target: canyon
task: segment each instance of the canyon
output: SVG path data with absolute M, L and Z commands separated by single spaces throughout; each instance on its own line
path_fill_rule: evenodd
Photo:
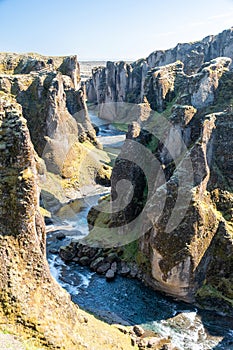
M 168 340 L 159 338 L 157 345 L 151 345 L 136 338 L 132 331 L 107 324 L 88 314 L 72 302 L 70 296 L 52 278 L 46 258 L 46 223 L 53 224 L 57 214 L 66 204 L 74 206 L 83 189 L 98 184 L 111 187 L 111 194 L 100 197 L 99 204 L 88 212 L 89 234 L 79 241 L 75 240 L 60 249 L 60 255 L 65 261 L 95 266 L 95 271 L 114 277 L 117 271 L 138 278 L 151 288 L 183 301 L 233 317 L 233 190 L 232 176 L 233 154 L 232 128 L 233 124 L 233 28 L 215 36 L 210 36 L 198 42 L 177 45 L 174 49 L 154 52 L 146 58 L 133 62 L 107 62 L 105 67 L 93 68 L 91 79 L 81 82 L 79 63 L 76 56 L 62 57 L 47 57 L 35 54 L 0 54 L 0 183 L 1 295 L 0 310 L 1 330 L 11 332 L 31 341 L 34 347 L 56 349 L 124 349 L 150 347 L 161 350 Z M 89 112 L 94 108 L 103 123 L 112 125 L 125 132 L 126 138 L 116 159 L 101 144 L 97 136 L 99 128 L 91 122 Z M 83 200 L 77 203 L 81 211 Z M 171 350 L 176 348 L 168 342 Z
M 118 182 L 125 179 L 134 184 L 134 196 L 129 205 L 127 196 L 121 197 L 120 211 L 109 218 L 108 228 L 117 226 L 115 243 L 119 241 L 125 242 L 121 235 L 133 230 L 137 233 L 139 252 L 149 260 L 142 266 L 145 283 L 156 289 L 189 302 L 196 302 L 205 307 L 214 307 L 232 314 L 232 234 L 232 139 L 232 84 L 233 32 L 232 28 L 216 36 L 210 36 L 199 42 L 187 44 L 179 44 L 172 50 L 154 52 L 146 59 L 131 64 L 108 62 L 105 68 L 94 69 L 92 78 L 87 84 L 87 95 L 90 101 L 98 104 L 100 117 L 113 122 L 130 124 L 124 145 L 113 169 L 111 180 L 111 196 L 113 203 L 120 195 Z M 94 222 L 104 220 L 104 213 L 93 212 L 89 219 L 94 229 L 90 242 L 96 234 L 97 245 L 104 238 L 101 234 L 98 243 L 98 231 Z M 160 165 L 154 168 L 152 160 L 148 166 L 147 150 L 158 160 Z M 146 169 L 151 166 L 151 172 L 157 172 L 157 178 L 152 179 Z M 142 210 L 143 216 L 134 225 L 130 225 Z M 139 112 L 132 108 L 131 102 L 140 104 Z M 111 118 L 107 115 L 111 110 Z M 136 146 L 135 142 L 143 147 Z

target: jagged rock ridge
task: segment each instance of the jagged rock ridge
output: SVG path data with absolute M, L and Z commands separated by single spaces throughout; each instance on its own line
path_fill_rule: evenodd
M 156 51 L 150 54 L 146 59 L 142 59 L 130 64 L 123 62 L 107 62 L 106 68 L 98 68 L 93 71 L 92 79 L 87 84 L 87 94 L 89 102 L 97 102 L 98 104 L 112 102 L 121 102 L 138 103 L 143 102 L 146 88 L 145 80 L 152 69 L 174 63 L 180 60 L 184 65 L 184 74 L 191 75 L 197 73 L 203 64 L 218 57 L 228 57 L 233 58 L 233 30 L 232 28 L 214 36 L 209 36 L 200 41 L 190 43 L 178 44 L 174 49 Z M 230 68 L 232 71 L 232 63 Z

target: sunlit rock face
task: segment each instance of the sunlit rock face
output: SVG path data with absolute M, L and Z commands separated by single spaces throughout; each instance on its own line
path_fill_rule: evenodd
M 233 36 L 232 28 L 216 36 L 210 36 L 200 42 L 188 44 L 178 44 L 173 50 L 159 51 L 152 54 L 145 60 L 138 61 L 129 66 L 122 63 L 108 64 L 106 68 L 94 71 L 93 79 L 88 82 L 87 88 L 92 87 L 92 98 L 101 105 L 105 102 L 119 102 L 119 87 L 115 81 L 125 81 L 126 94 L 121 94 L 123 101 L 137 103 L 143 102 L 152 110 L 144 120 L 138 117 L 130 124 L 126 142 L 114 166 L 111 179 L 112 185 L 112 198 L 115 202 L 119 194 L 118 182 L 123 179 L 130 181 L 134 188 L 134 195 L 130 203 L 127 202 L 129 195 L 122 196 L 122 210 L 118 213 L 113 213 L 109 226 L 119 227 L 119 242 L 123 231 L 122 225 L 127 228 L 130 224 L 141 212 L 145 207 L 143 218 L 135 229 L 140 237 L 138 241 L 140 260 L 137 253 L 135 257 L 144 272 L 144 280 L 154 288 L 189 302 L 198 301 L 201 305 L 211 308 L 214 304 L 218 308 L 232 314 L 232 295 L 233 278 L 228 266 L 233 267 L 233 247 L 232 212 L 233 196 L 232 170 L 233 86 L 232 60 Z M 157 170 L 151 166 L 151 176 L 157 172 L 157 178 L 151 186 L 155 188 L 149 193 L 148 187 L 151 177 L 147 177 L 149 164 L 146 164 L 146 149 L 151 151 L 151 158 L 155 157 L 161 163 Z M 135 152 L 131 148 L 127 149 L 127 143 L 129 139 L 141 145 Z M 132 159 L 137 160 L 137 164 L 126 157 L 138 152 Z M 102 83 L 92 84 L 97 75 Z M 109 78 L 114 74 L 114 79 Z
M 26 120 L 23 116 L 22 107 L 16 101 L 13 95 L 1 92 L 0 97 L 0 227 L 0 315 L 1 327 L 8 329 L 14 334 L 20 336 L 22 340 L 33 340 L 36 347 L 52 349 L 68 349 L 72 350 L 97 348 L 105 350 L 107 345 L 109 349 L 131 349 L 130 338 L 122 334 L 116 329 L 97 320 L 92 316 L 87 314 L 71 302 L 70 295 L 57 284 L 50 274 L 49 268 L 45 254 L 45 224 L 39 210 L 38 157 L 32 144 Z
M 108 157 L 99 151 L 101 147 L 97 140 L 95 130 L 92 125 L 89 116 L 86 103 L 86 95 L 85 86 L 80 84 L 80 73 L 79 64 L 76 56 L 60 57 L 47 57 L 34 54 L 21 55 L 8 53 L 9 54 L 0 54 L 0 94 L 8 94 L 11 99 L 15 99 L 22 107 L 23 114 L 26 119 L 32 141 L 36 152 L 43 160 L 48 172 L 56 175 L 46 189 L 46 193 L 53 191 L 57 193 L 56 186 L 64 195 L 62 201 L 76 197 L 78 188 L 89 183 L 95 183 L 96 179 L 103 171 L 103 165 L 99 160 L 108 161 Z M 58 180 L 54 186 L 54 180 Z M 95 151 L 99 152 L 97 157 Z M 52 195 L 58 196 L 53 192 Z
M 1 99 L 1 118 L 0 122 L 1 138 L 1 150 L 0 154 L 1 168 L 1 200 L 0 207 L 1 269 L 1 298 L 0 313 L 1 323 L 18 324 L 20 331 L 27 333 L 31 329 L 31 336 L 35 335 L 39 339 L 44 337 L 44 344 L 59 345 L 63 340 L 72 346 L 71 332 L 76 323 L 75 319 L 78 315 L 77 308 L 71 304 L 68 294 L 61 289 L 51 277 L 45 255 L 45 228 L 43 220 L 39 212 L 39 192 L 37 182 L 37 174 L 35 158 L 35 154 L 25 120 L 22 115 L 22 110 L 18 104 L 11 103 L 6 99 L 3 103 Z M 78 344 L 78 336 L 74 341 Z M 56 324 L 55 320 L 60 320 Z
M 232 28 L 214 36 L 209 36 L 200 41 L 189 43 L 179 44 L 173 49 L 155 51 L 149 55 L 146 59 L 141 59 L 131 64 L 124 62 L 108 62 L 106 67 L 101 67 L 93 70 L 92 78 L 87 83 L 87 97 L 90 102 L 96 102 L 99 104 L 106 102 L 121 102 L 138 103 L 142 102 L 145 95 L 145 89 L 148 89 L 145 83 L 148 73 L 150 76 L 152 70 L 157 67 L 166 66 L 180 60 L 183 64 L 183 70 L 186 75 L 192 75 L 198 73 L 203 64 L 219 57 L 226 57 L 233 58 L 233 30 Z M 229 68 L 232 70 L 232 63 Z
M 63 142 L 69 144 L 69 138 L 78 136 L 78 128 L 83 126 L 86 133 L 86 137 L 95 142 L 95 132 L 90 122 L 85 103 L 85 90 L 80 88 L 80 76 L 79 65 L 76 56 L 64 57 L 47 57 L 34 55 L 0 54 L 0 87 L 1 91 L 12 94 L 22 106 L 24 115 L 27 120 L 33 143 L 40 157 L 43 152 L 47 138 L 55 140 L 64 140 Z M 77 125 L 81 122 L 81 126 Z

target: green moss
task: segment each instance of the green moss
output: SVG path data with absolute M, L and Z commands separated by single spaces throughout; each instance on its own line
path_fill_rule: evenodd
M 158 138 L 153 135 L 151 135 L 151 141 L 148 143 L 147 148 L 153 153 L 156 151 L 158 146 L 159 142 Z
M 123 260 L 128 262 L 135 261 L 135 258 L 137 254 L 139 249 L 138 240 L 136 240 L 128 244 L 123 247 L 123 253 L 122 258 Z
M 205 114 L 221 112 L 233 105 L 233 97 L 232 93 L 233 89 L 233 72 L 231 71 L 225 71 L 219 81 L 219 85 L 216 91 L 215 92 L 215 99 L 214 104 L 210 106 L 205 109 Z
M 217 182 L 215 178 L 215 185 L 217 185 L 218 183 L 219 188 L 220 186 L 222 190 L 226 190 L 227 191 L 232 192 L 232 188 L 229 182 L 227 177 L 225 176 L 224 175 L 219 167 L 216 162 L 215 160 L 211 166 L 212 170 L 212 171 L 215 175 L 217 178 Z M 211 174 L 212 176 L 214 175 L 212 174 Z
M 51 213 L 49 211 L 42 207 L 39 207 L 40 213 L 43 217 L 51 217 Z
M 123 253 L 122 254 L 121 259 L 126 262 L 129 263 L 134 263 L 139 267 L 141 271 L 147 272 L 150 271 L 151 267 L 150 261 L 148 256 L 147 256 L 142 252 L 140 250 L 139 244 L 139 240 L 137 240 L 130 242 L 131 243 L 125 245 L 121 248 Z
M 207 301 L 213 299 L 217 299 L 221 301 L 226 302 L 232 307 L 233 307 L 233 299 L 225 296 L 224 294 L 215 287 L 209 284 L 205 284 L 197 291 L 196 296 L 199 302 L 203 301 Z
M 128 124 L 122 123 L 115 123 L 113 124 L 114 126 L 115 127 L 119 130 L 123 132 L 128 132 Z

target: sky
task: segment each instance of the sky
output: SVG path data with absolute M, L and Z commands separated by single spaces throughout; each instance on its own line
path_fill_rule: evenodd
M 146 57 L 155 50 L 172 48 L 178 43 L 196 41 L 212 34 L 216 34 L 233 26 L 233 0 L 197 0 L 193 1 L 187 0 L 124 0 L 113 1 L 109 0 L 33 0 L 0 0 L 0 52 L 17 52 L 21 53 L 34 52 L 46 55 L 64 55 L 77 54 L 80 61 L 89 60 L 134 60 Z

